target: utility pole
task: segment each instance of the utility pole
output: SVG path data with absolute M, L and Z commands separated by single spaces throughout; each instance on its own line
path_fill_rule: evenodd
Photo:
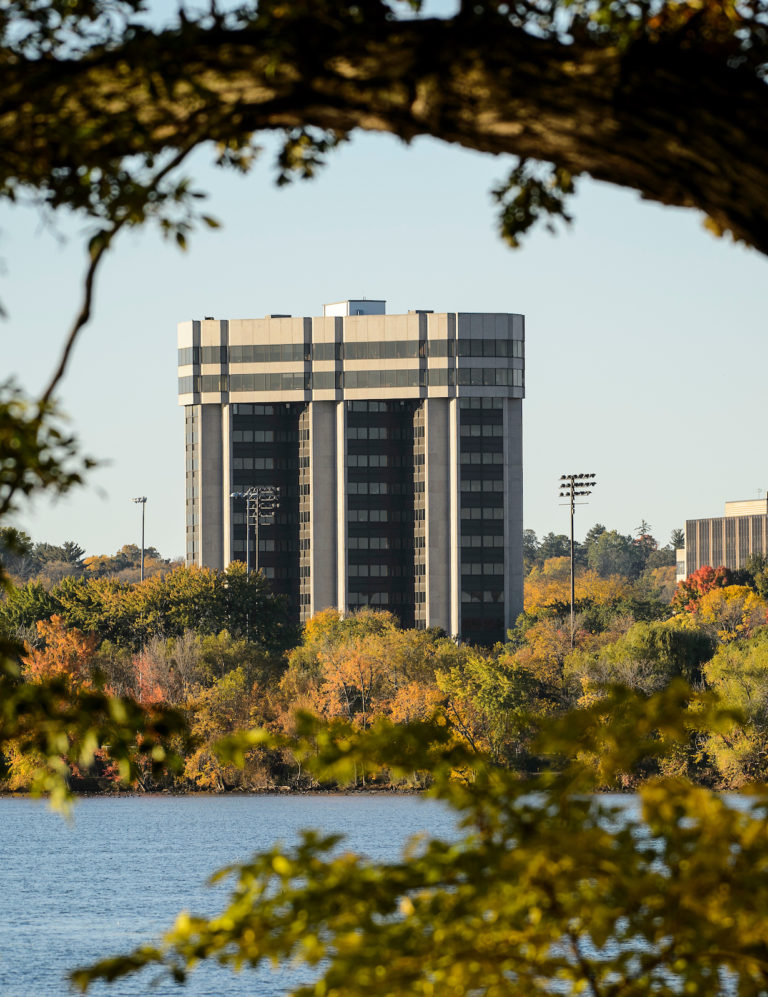
M 562 474 L 559 483 L 559 497 L 568 499 L 568 504 L 570 508 L 570 616 L 571 648 L 574 649 L 575 637 L 575 557 L 574 524 L 575 504 L 587 504 L 575 501 L 577 497 L 588 496 L 596 484 L 596 474 Z
M 145 537 L 145 508 L 147 500 L 146 496 L 140 496 L 132 499 L 133 502 L 141 505 L 142 514 L 141 519 L 141 549 L 140 572 L 140 581 L 144 582 L 144 559 Z

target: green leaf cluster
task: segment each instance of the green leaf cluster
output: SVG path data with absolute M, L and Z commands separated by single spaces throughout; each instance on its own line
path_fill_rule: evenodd
M 94 578 L 68 576 L 48 590 L 34 581 L 10 591 L 6 600 L 0 606 L 0 634 L 12 634 L 56 613 L 69 625 L 115 645 L 138 649 L 154 636 L 178 637 L 191 628 L 200 634 L 215 635 L 226 629 L 234 638 L 245 637 L 267 651 L 279 653 L 292 643 L 296 630 L 288 624 L 285 600 L 273 594 L 261 573 L 248 574 L 241 562 L 234 562 L 224 571 L 179 566 L 170 571 L 152 576 L 140 584 L 121 581 L 113 577 Z
M 763 827 L 768 797 L 759 789 L 738 808 L 708 791 L 679 780 L 657 780 L 641 788 L 636 809 L 593 794 L 600 784 L 688 739 L 692 729 L 716 733 L 735 721 L 710 695 L 696 695 L 680 682 L 649 698 L 616 689 L 602 702 L 545 725 L 537 747 L 546 763 L 537 777 L 522 779 L 455 742 L 444 724 L 376 725 L 364 732 L 340 723 L 325 726 L 305 717 L 295 749 L 317 772 L 379 764 L 406 771 L 425 766 L 433 774 L 430 794 L 455 810 L 460 829 L 454 839 L 412 842 L 397 861 L 377 862 L 341 851 L 339 838 L 306 832 L 293 848 L 273 848 L 216 875 L 234 882 L 227 906 L 210 919 L 183 913 L 160 943 L 74 971 L 72 981 L 83 993 L 97 980 L 113 981 L 142 969 L 160 966 L 180 982 L 205 958 L 237 971 L 266 962 L 303 963 L 317 970 L 316 982 L 293 989 L 295 997 L 518 995 L 559 991 L 594 995 L 715 994 L 727 973 L 739 995 L 763 995 L 768 981 L 768 848 Z M 271 739 L 264 731 L 240 737 L 240 748 Z M 231 739 L 225 749 L 235 758 L 239 746 Z

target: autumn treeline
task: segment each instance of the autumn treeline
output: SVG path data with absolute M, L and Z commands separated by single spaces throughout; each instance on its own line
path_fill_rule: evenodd
M 674 566 L 646 569 L 634 578 L 620 575 L 603 575 L 587 566 L 577 572 L 575 594 L 577 610 L 573 649 L 568 618 L 569 561 L 566 557 L 548 559 L 530 571 L 526 580 L 525 609 L 507 643 L 515 661 L 541 677 L 554 694 L 555 710 L 587 705 L 604 695 L 608 686 L 621 685 L 648 695 L 659 691 L 680 677 L 696 690 L 710 690 L 738 720 L 727 729 L 710 735 L 694 735 L 663 768 L 650 761 L 645 777 L 661 774 L 686 775 L 693 780 L 720 789 L 736 789 L 747 784 L 768 779 L 768 558 L 754 554 L 741 571 L 705 566 L 674 587 Z
M 316 787 L 286 750 L 254 748 L 241 769 L 220 761 L 215 742 L 235 730 L 259 725 L 279 734 L 292 734 L 297 709 L 367 727 L 383 717 L 398 723 L 439 714 L 460 740 L 488 753 L 497 764 L 536 772 L 535 736 L 541 719 L 596 700 L 614 682 L 651 694 L 681 676 L 695 688 L 717 691 L 725 705 L 743 711 L 745 721 L 732 731 L 681 746 L 675 769 L 713 787 L 732 788 L 768 776 L 768 562 L 757 557 L 746 572 L 704 569 L 674 589 L 673 566 L 648 567 L 633 576 L 606 573 L 606 564 L 582 562 L 576 576 L 576 629 L 571 642 L 568 557 L 550 557 L 533 562 L 526 579 L 525 610 L 505 642 L 489 649 L 460 644 L 439 631 L 402 630 L 390 613 L 365 610 L 344 618 L 331 608 L 314 616 L 299 635 L 287 624 L 282 600 L 272 595 L 265 580 L 236 563 L 225 571 L 177 567 L 138 583 L 112 578 L 69 577 L 47 588 L 36 580 L 14 588 L 0 605 L 0 632 L 22 643 L 21 679 L 32 684 L 58 675 L 77 688 L 100 687 L 148 706 L 169 705 L 183 712 L 193 736 L 184 753 L 184 771 L 156 783 L 147 773 L 133 788 L 212 791 Z M 72 765 L 72 787 L 89 790 L 117 789 L 118 775 L 103 752 L 94 771 L 82 772 Z M 35 758 L 11 749 L 5 758 L 0 789 L 23 790 L 29 785 Z M 647 777 L 658 772 L 658 763 L 649 763 Z
M 141 550 L 136 544 L 125 544 L 113 555 L 104 554 L 87 556 L 83 547 L 75 541 L 67 540 L 59 544 L 36 542 L 25 532 L 9 527 L 0 527 L 0 559 L 5 570 L 17 584 L 24 584 L 30 581 L 38 582 L 47 588 L 69 577 L 80 578 L 98 578 L 109 576 L 122 581 L 136 581 L 140 579 L 141 563 Z M 163 573 L 180 565 L 182 561 L 163 558 L 157 549 L 151 546 L 144 548 L 144 578 L 159 573 Z

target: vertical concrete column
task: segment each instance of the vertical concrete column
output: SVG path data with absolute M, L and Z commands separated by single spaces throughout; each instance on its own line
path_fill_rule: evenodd
M 223 564 L 225 568 L 229 565 L 233 558 L 232 501 L 230 496 L 233 489 L 231 472 L 232 464 L 232 407 L 228 403 L 221 406 L 222 450 L 222 520 L 223 528 L 222 532 Z
M 348 605 L 348 593 L 347 548 L 348 544 L 347 521 L 347 479 L 346 412 L 346 403 L 339 400 L 336 404 L 336 486 L 337 518 L 336 522 L 337 550 L 337 567 L 336 571 L 337 589 L 336 605 L 342 614 L 346 614 Z
M 310 451 L 310 614 L 336 605 L 338 592 L 337 577 L 337 522 L 338 516 L 337 497 L 337 425 L 337 403 L 332 400 L 309 403 Z
M 426 627 L 438 626 L 452 635 L 451 596 L 451 583 L 452 503 L 450 425 L 450 400 L 442 398 L 424 400 L 425 455 L 426 593 Z
M 505 398 L 503 403 L 504 431 L 503 467 L 504 471 L 504 521 L 505 525 L 504 548 L 504 583 L 505 589 L 504 622 L 505 629 L 511 628 L 523 608 L 523 554 L 522 550 L 523 518 L 522 437 L 522 399 Z
M 450 618 L 448 632 L 450 636 L 458 637 L 461 633 L 461 561 L 460 478 L 461 471 L 460 462 L 460 408 L 458 399 L 454 398 L 449 400 L 448 427 L 449 461 L 449 524 L 450 546 Z
M 224 565 L 223 536 L 222 524 L 223 520 L 222 498 L 223 490 L 222 410 L 219 404 L 200 405 L 199 473 L 200 477 L 199 536 L 200 564 L 216 569 L 222 569 Z

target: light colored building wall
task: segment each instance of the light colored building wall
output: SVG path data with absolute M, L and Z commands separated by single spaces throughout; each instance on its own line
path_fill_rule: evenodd
M 450 485 L 450 624 L 448 631 L 450 636 L 458 637 L 461 632 L 461 540 L 460 495 L 461 479 L 459 427 L 460 423 L 459 400 L 454 398 L 449 401 L 449 422 L 448 431 L 449 435 Z
M 346 613 L 348 608 L 348 569 L 347 546 L 348 542 L 347 521 L 347 462 L 346 433 L 346 406 L 340 402 L 336 407 L 336 482 L 337 518 L 336 534 L 337 540 L 337 566 L 336 570 L 337 588 L 337 599 L 336 604 L 340 612 Z
M 323 305 L 325 316 L 348 316 L 378 314 L 385 314 L 386 301 L 381 299 L 351 299 Z
M 322 401 L 310 403 L 310 465 L 312 488 L 310 499 L 311 505 L 310 533 L 311 589 L 310 615 L 323 609 L 337 605 L 338 591 L 337 575 L 339 546 L 337 542 L 338 517 L 337 484 L 337 403 Z
M 216 569 L 224 568 L 222 483 L 223 479 L 223 449 L 221 408 L 217 405 L 200 405 L 199 477 L 199 540 L 198 545 L 201 563 Z
M 762 499 L 734 501 L 727 501 L 725 504 L 725 517 L 764 515 L 768 515 L 768 498 Z
M 177 345 L 179 349 L 192 347 L 200 345 L 200 323 L 197 321 L 186 321 L 178 324 L 177 329 Z
M 228 566 L 234 558 L 232 520 L 232 505 L 231 494 L 233 490 L 232 479 L 232 447 L 231 414 L 229 405 L 222 405 L 221 410 L 221 426 L 222 440 L 221 449 L 223 462 L 221 471 L 222 481 L 222 501 L 223 519 L 222 550 L 224 567 Z
M 686 565 L 686 555 L 685 548 L 677 549 L 676 554 L 676 582 L 684 581 L 687 576 Z
M 524 371 L 524 358 L 510 358 L 501 363 L 494 357 L 419 357 L 367 361 L 347 358 L 336 362 L 280 361 L 224 364 L 208 362 L 199 364 L 195 369 L 179 368 L 179 377 L 194 373 L 202 376 L 206 387 L 193 393 L 180 394 L 180 404 L 219 404 L 257 400 L 267 403 L 285 403 L 346 398 L 353 400 L 366 398 L 376 391 L 384 399 L 439 397 L 524 397 L 524 385 L 499 385 L 459 384 L 458 371 L 503 367 L 510 371 Z M 388 316 L 380 313 L 358 315 L 342 313 L 315 318 L 269 317 L 261 319 L 215 320 L 179 324 L 179 346 L 198 345 L 205 347 L 249 345 L 306 344 L 333 341 L 351 343 L 401 340 L 413 342 L 441 339 L 507 339 L 524 337 L 523 316 L 513 314 L 451 313 L 434 314 L 422 312 Z M 421 372 L 420 385 L 357 387 L 347 384 L 331 389 L 325 387 L 312 391 L 310 383 L 312 371 L 326 372 L 331 370 L 340 374 L 364 371 Z M 302 386 L 272 388 L 255 392 L 231 389 L 228 381 L 231 375 L 259 374 L 303 374 L 307 383 Z M 429 371 L 453 371 L 455 383 L 450 385 L 430 384 L 425 381 Z M 212 376 L 219 376 L 229 391 L 212 386 Z
M 706 565 L 713 567 L 724 566 L 735 571 L 745 568 L 749 559 L 753 554 L 768 555 L 768 514 L 751 512 L 747 514 L 685 521 L 685 551 L 678 551 L 677 581 L 681 580 Z M 685 573 L 680 570 L 681 553 L 684 557 Z M 743 505 L 752 511 L 755 505 L 747 501 Z
M 426 560 L 426 627 L 439 627 L 451 634 L 451 537 L 458 514 L 457 495 L 451 490 L 451 466 L 450 401 L 432 398 L 425 401 L 425 508 Z
M 523 553 L 522 549 L 523 515 L 521 499 L 523 492 L 522 439 L 522 401 L 515 399 L 504 399 L 504 513 L 505 533 L 504 538 L 505 628 L 510 629 L 523 609 Z
M 214 346 L 226 344 L 226 334 L 228 323 L 226 320 L 203 320 L 199 323 L 200 327 L 200 346 Z

